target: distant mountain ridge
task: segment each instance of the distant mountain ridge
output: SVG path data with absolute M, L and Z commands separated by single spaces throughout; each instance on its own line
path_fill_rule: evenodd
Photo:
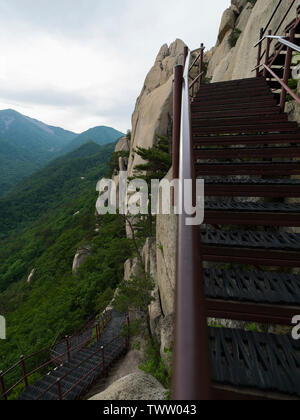
M 90 129 L 77 136 L 74 140 L 73 139 L 65 149 L 68 152 L 76 149 L 88 141 L 92 141 L 101 146 L 107 145 L 107 144 L 115 142 L 125 135 L 125 134 L 121 132 L 110 127 L 103 126 L 99 126 Z
M 69 153 L 81 146 L 89 140 L 93 141 L 99 145 L 106 145 L 114 142 L 124 135 L 124 134 L 110 127 L 97 127 L 90 129 L 83 133 L 79 134 L 57 127 L 51 126 L 32 118 L 28 117 L 8 108 L 7 110 L 0 110 L 0 197 L 4 196 L 15 186 L 25 178 L 29 176 L 52 160 L 61 156 Z
M 66 202 L 70 202 L 81 193 L 80 192 L 88 186 L 96 191 L 96 185 L 98 181 L 107 169 L 107 164 L 115 148 L 115 142 L 104 146 L 100 146 L 93 142 L 89 141 L 74 151 L 64 156 L 57 158 L 38 171 L 27 178 L 14 188 L 4 197 L 0 199 L 0 241 L 10 231 L 22 226 L 24 227 L 38 219 L 42 215 L 54 210 L 59 206 Z

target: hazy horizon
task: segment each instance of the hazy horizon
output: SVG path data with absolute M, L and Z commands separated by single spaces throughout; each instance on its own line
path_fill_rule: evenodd
M 230 4 L 230 0 L 220 0 L 215 4 L 205 4 L 196 0 L 174 2 L 170 0 L 154 0 L 150 3 L 145 1 L 131 0 L 124 2 L 117 0 L 112 4 L 99 0 L 54 0 L 50 2 L 46 0 L 1 0 L 0 5 L 0 21 L 1 25 L 0 38 L 1 47 L 0 62 L 0 109 L 13 109 L 20 113 L 48 124 L 79 133 L 96 126 L 108 126 L 124 132 L 131 126 L 131 115 L 145 78 L 152 65 L 161 46 L 165 43 L 169 44 L 177 38 L 182 39 L 192 49 L 197 48 L 203 41 L 208 49 L 215 44 L 222 13 Z

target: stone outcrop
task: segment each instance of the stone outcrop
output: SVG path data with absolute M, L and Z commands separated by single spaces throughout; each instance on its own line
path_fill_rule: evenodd
M 27 279 L 27 283 L 29 284 L 33 281 L 36 271 L 36 269 L 32 269 L 32 270 L 29 275 Z
M 177 216 L 173 214 L 165 215 L 160 212 L 157 216 L 157 270 L 158 286 L 160 294 L 162 310 L 164 317 L 174 313 L 175 289 L 175 267 L 177 235 Z M 172 169 L 165 178 L 170 182 L 172 178 Z
M 153 146 L 157 135 L 166 135 L 169 130 L 172 112 L 172 91 L 173 71 L 174 65 L 182 63 L 185 44 L 181 40 L 177 40 L 169 46 L 166 45 L 162 46 L 157 57 L 154 65 L 147 76 L 141 93 L 137 101 L 135 109 L 132 118 L 132 130 L 131 153 L 135 158 L 129 160 L 128 177 L 132 176 L 134 167 L 142 162 L 140 157 L 132 152 L 139 146 L 149 148 Z
M 161 401 L 166 399 L 166 391 L 160 383 L 153 377 L 142 372 L 137 372 L 126 376 L 113 383 L 110 387 L 103 392 L 91 398 L 90 400 L 99 401 L 134 400 L 132 401 L 144 400 Z
M 73 261 L 73 265 L 72 269 L 73 273 L 76 273 L 80 267 L 88 257 L 90 255 L 91 251 L 91 247 L 90 245 L 86 245 L 79 248 L 76 253 Z
M 254 46 L 258 40 L 260 28 L 265 27 L 278 2 L 277 0 L 258 0 L 253 7 L 253 3 L 243 0 L 232 0 L 230 8 L 225 11 L 222 20 L 216 46 L 206 55 L 208 63 L 208 72 L 207 76 L 211 78 L 213 82 L 225 81 L 249 77 L 253 77 L 254 73 L 250 71 L 255 67 L 257 58 L 257 50 Z M 283 1 L 271 24 L 270 29 L 275 30 L 278 26 L 287 9 L 290 4 L 290 0 L 283 0 Z M 230 36 L 234 30 L 242 31 L 235 46 L 232 48 L 229 42 Z M 297 4 L 295 4 L 282 26 L 282 29 L 294 18 Z
M 115 148 L 115 152 L 125 152 L 130 151 L 130 141 L 126 136 L 119 139 Z

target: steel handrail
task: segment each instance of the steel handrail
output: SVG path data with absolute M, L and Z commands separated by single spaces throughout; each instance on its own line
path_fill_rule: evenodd
M 10 368 L 3 373 L 1 371 L 1 377 L 2 379 L 18 367 L 22 367 L 22 363 L 37 356 L 45 351 L 51 352 L 55 352 L 58 356 L 53 357 L 48 361 L 37 367 L 33 370 L 20 378 L 14 385 L 0 394 L 0 398 L 5 398 L 19 385 L 23 382 L 27 380 L 29 377 L 43 369 L 52 364 L 59 363 L 61 364 L 61 359 L 70 354 L 75 350 L 81 347 L 87 346 L 91 341 L 91 337 L 90 338 L 68 349 L 63 353 L 59 353 L 50 347 L 48 346 L 42 349 L 35 353 L 23 358 Z M 108 323 L 111 319 L 111 315 L 105 312 L 102 316 L 97 322 L 102 321 L 104 322 L 103 326 L 106 327 Z M 92 330 L 96 327 L 91 325 L 96 321 L 89 321 L 85 326 L 92 326 L 88 328 L 91 330 L 91 335 L 92 337 Z M 82 334 L 84 332 L 84 328 L 76 330 Z M 75 334 L 68 338 L 72 339 L 77 336 Z M 56 344 L 58 345 L 64 343 L 62 341 Z
M 201 269 L 199 261 L 200 249 L 200 241 L 199 226 L 186 225 L 186 218 L 190 217 L 182 205 L 182 211 L 178 221 L 177 260 L 176 303 L 175 330 L 173 389 L 173 400 L 211 400 L 211 382 L 208 341 L 203 337 L 208 337 L 207 314 L 205 307 L 204 285 L 201 279 Z M 177 97 L 178 86 L 174 86 L 174 95 L 175 107 L 178 100 L 182 103 L 181 112 L 179 181 L 180 179 L 179 206 L 180 210 L 186 193 L 184 180 L 195 180 L 191 127 L 191 119 L 188 75 L 189 71 L 190 52 L 186 61 L 183 80 L 181 78 L 182 91 L 181 96 Z M 178 121 L 174 121 L 177 128 Z M 175 72 L 181 73 L 180 69 Z M 177 140 L 173 138 L 176 144 Z
M 90 355 L 85 359 L 75 366 L 67 373 L 60 378 L 59 377 L 60 381 L 64 380 L 66 378 L 85 363 L 95 356 L 95 355 L 99 353 L 99 349 L 98 349 Z M 41 398 L 54 387 L 56 386 L 56 383 L 52 384 L 42 393 L 41 393 L 37 399 L 38 400 Z M 115 341 L 121 337 L 116 337 L 113 339 L 107 344 L 105 345 L 109 345 L 111 344 Z
M 259 42 L 255 45 L 255 47 L 259 46 L 257 65 L 252 71 L 257 70 L 261 67 L 260 63 L 262 59 L 263 59 L 267 52 L 266 48 L 262 54 L 261 55 L 262 43 L 266 38 L 264 36 L 272 21 L 277 12 L 278 9 L 281 4 L 282 0 L 280 0 L 269 21 L 265 28 L 262 28 L 260 32 L 260 38 Z M 283 23 L 294 5 L 296 1 L 297 0 L 293 0 L 280 22 L 273 35 L 276 36 L 278 33 Z M 297 10 L 297 18 L 299 21 L 299 16 L 298 9 Z
M 295 44 L 291 42 L 286 39 L 287 37 L 278 36 L 272 35 L 267 35 L 269 36 L 264 36 L 261 41 L 262 41 L 266 39 L 275 39 L 282 44 L 291 48 L 296 51 L 300 52 L 300 46 L 298 46 Z M 257 44 L 253 47 L 255 47 L 259 44 Z M 263 64 L 259 65 L 262 66 Z
M 293 91 L 293 90 L 288 87 L 288 85 L 283 82 L 268 66 L 264 64 L 265 65 L 263 65 L 270 74 L 279 82 L 286 92 L 292 96 L 299 105 L 300 103 L 300 97 L 296 94 Z
M 103 374 L 105 370 L 105 366 L 103 364 L 103 360 L 97 364 L 95 368 L 91 369 L 87 374 L 78 381 L 68 390 L 62 395 L 62 399 L 66 397 L 69 393 L 84 381 L 89 375 L 95 371 L 102 365 L 102 372 Z M 117 349 L 109 356 L 112 356 L 114 361 L 114 355 L 122 348 L 126 349 L 124 348 L 127 347 L 123 344 L 117 347 Z M 60 381 L 62 380 L 60 377 Z

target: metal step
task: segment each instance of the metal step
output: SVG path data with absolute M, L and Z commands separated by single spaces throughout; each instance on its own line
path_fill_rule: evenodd
M 272 95 L 269 88 L 266 83 L 265 86 L 257 87 L 251 87 L 243 89 L 239 89 L 223 90 L 222 92 L 208 91 L 210 90 L 204 91 L 200 88 L 200 90 L 193 100 L 194 103 L 196 103 L 209 100 L 210 101 L 213 99 L 220 101 L 223 101 L 223 99 L 232 98 L 243 98 L 247 97 L 248 98 L 259 97 L 264 96 L 268 98 Z
M 289 336 L 281 336 L 236 330 L 211 328 L 209 332 L 213 374 L 213 378 L 216 383 L 224 385 L 230 385 L 236 387 L 242 392 L 243 388 L 252 390 L 252 394 L 257 390 L 265 392 L 277 392 L 292 396 L 300 396 L 300 342 L 294 340 Z
M 208 135 L 241 134 L 246 134 L 269 133 L 276 133 L 283 132 L 281 133 L 295 132 L 298 128 L 297 123 L 291 122 L 270 122 L 270 124 L 267 120 L 264 122 L 244 124 L 239 124 L 224 126 L 214 126 L 214 125 L 202 127 L 198 127 L 196 123 L 192 122 L 192 128 L 194 137 L 197 135 L 202 136 Z
M 222 127 L 240 125 L 240 126 L 258 124 L 266 122 L 269 123 L 273 122 L 275 123 L 284 121 L 288 121 L 288 118 L 286 114 L 279 114 L 275 114 L 265 115 L 264 114 L 252 116 L 247 116 L 223 117 L 215 118 L 213 114 L 208 118 L 198 118 L 197 114 L 192 114 L 192 127 L 204 127 L 213 125 L 216 127 L 220 126 Z
M 295 144 L 300 143 L 300 132 L 294 133 L 280 133 L 248 135 L 240 135 L 232 136 L 234 135 L 220 136 L 199 136 L 193 135 L 193 140 L 195 147 L 205 145 L 213 146 L 218 145 L 248 145 L 271 144 Z
M 300 204 L 267 203 L 243 202 L 230 201 L 226 202 L 222 201 L 207 201 L 205 204 L 205 223 L 214 225 L 218 224 L 221 225 L 225 224 L 234 225 L 238 222 L 239 225 L 271 226 L 300 227 Z
M 287 251 L 300 251 L 300 234 L 292 233 L 274 233 L 262 231 L 235 231 L 215 230 L 217 229 L 210 230 L 201 228 L 201 239 L 203 244 L 207 245 L 220 246 L 224 247 L 225 246 L 243 248 L 250 248 Z
M 258 107 L 261 104 L 273 104 L 273 95 L 270 93 L 269 95 L 265 95 L 248 98 L 247 96 L 243 97 L 243 96 L 236 98 L 227 97 L 222 99 L 217 98 L 219 97 L 209 99 L 209 97 L 205 100 L 193 102 L 192 108 L 202 107 L 206 108 L 207 107 L 218 107 L 224 105 L 230 108 L 231 105 L 236 106 L 242 105 L 242 104 L 246 105 L 250 105 L 255 103 Z
M 256 109 L 264 107 L 273 107 L 278 105 L 275 99 L 274 95 L 268 98 L 263 98 L 255 102 L 251 102 L 247 101 L 238 103 L 224 103 L 216 101 L 212 103 L 203 102 L 195 103 L 191 103 L 191 109 L 192 113 L 197 112 L 211 112 L 234 111 L 252 109 Z
M 206 149 L 208 148 L 195 149 L 194 154 L 194 159 L 206 159 L 215 160 L 234 159 L 265 158 L 271 159 L 274 158 L 296 158 L 300 157 L 300 147 L 263 147 L 259 148 L 224 148 L 212 149 L 214 148 Z
M 272 304 L 296 306 L 300 307 L 300 275 L 294 275 L 269 271 L 252 271 L 234 270 L 230 269 L 226 270 L 218 269 L 205 269 L 204 274 L 206 293 L 207 298 L 215 299 L 232 300 L 242 302 L 252 302 L 264 304 Z
M 300 197 L 300 180 L 296 179 L 274 179 L 251 178 L 243 179 L 231 177 L 227 179 L 226 178 L 217 176 L 212 178 L 205 179 L 205 192 L 206 196 L 218 196 L 241 197 L 270 197 L 274 198 L 291 197 Z
M 213 91 L 211 90 L 216 90 L 220 89 L 221 91 L 227 88 L 231 89 L 232 88 L 241 88 L 243 89 L 248 86 L 253 86 L 251 87 L 258 86 L 263 86 L 265 82 L 264 78 L 260 78 L 252 77 L 253 78 L 243 79 L 239 79 L 228 81 L 219 82 L 211 83 L 204 85 L 201 86 L 201 91 L 208 90 Z
M 300 175 L 300 162 L 290 161 L 292 162 L 283 162 L 261 163 L 254 162 L 242 163 L 197 163 L 196 168 L 196 173 L 198 177 L 204 176 L 225 175 L 236 175 L 259 176 L 261 175 L 266 176 L 289 176 Z
M 215 111 L 213 117 L 210 112 L 200 111 L 196 109 L 192 109 L 192 118 L 201 119 L 199 120 L 208 119 L 214 119 L 214 120 L 233 117 L 252 116 L 262 115 L 266 116 L 271 115 L 280 115 L 280 108 L 277 106 L 271 106 L 269 107 L 264 107 L 258 108 L 256 107 L 252 109 L 247 108 L 245 109 L 238 108 L 234 109 L 229 109 L 219 111 Z

